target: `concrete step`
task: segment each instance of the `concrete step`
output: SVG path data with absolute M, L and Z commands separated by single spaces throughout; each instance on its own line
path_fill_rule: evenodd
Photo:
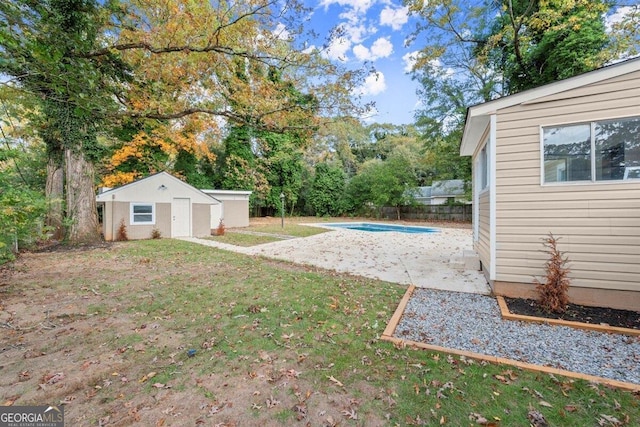
M 480 261 L 478 255 L 472 250 L 464 250 L 462 256 L 455 256 L 450 259 L 449 262 L 450 267 L 460 271 L 472 270 L 476 271 L 480 270 Z
M 471 250 L 463 250 L 463 257 L 465 266 L 465 270 L 473 270 L 477 271 L 481 269 L 480 259 L 478 255 L 475 251 Z

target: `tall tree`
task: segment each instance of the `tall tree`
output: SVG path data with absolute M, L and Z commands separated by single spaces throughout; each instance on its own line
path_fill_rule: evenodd
M 363 74 L 350 72 L 331 64 L 317 51 L 295 49 L 305 11 L 296 0 L 254 0 L 243 2 L 196 2 L 185 0 L 170 0 L 159 2 L 152 0 L 107 1 L 89 0 L 17 0 L 0 4 L 0 72 L 14 77 L 11 83 L 40 97 L 46 125 L 42 137 L 52 149 L 63 152 L 66 169 L 66 209 L 71 225 L 68 235 L 72 241 L 99 239 L 94 192 L 94 165 L 102 153 L 96 137 L 100 129 L 112 127 L 113 120 L 123 116 L 164 120 L 173 120 L 198 113 L 274 131 L 297 130 L 307 126 L 319 107 L 326 113 L 353 113 L 358 110 L 350 96 L 351 89 L 357 85 Z M 288 90 L 291 86 L 315 99 L 317 105 L 303 104 Z M 266 78 L 270 69 L 276 69 L 283 77 L 277 80 Z M 221 122 L 211 119 L 212 127 Z
M 510 94 L 576 75 L 601 66 L 611 59 L 608 49 L 609 37 L 606 33 L 605 17 L 610 5 L 608 1 L 580 0 L 565 1 L 555 0 L 502 0 L 501 14 L 496 17 L 491 31 L 486 37 L 486 41 L 478 46 L 476 55 L 481 58 L 486 58 L 492 68 L 501 70 L 506 86 L 505 91 Z
M 7 87 L 0 87 L 0 264 L 12 259 L 19 249 L 35 241 L 49 231 L 43 224 L 43 217 L 46 211 L 46 205 L 42 188 L 44 184 L 43 172 L 46 162 L 45 146 L 35 133 L 27 118 L 37 116 L 37 112 L 34 108 L 34 99 Z
M 315 215 L 320 216 L 337 216 L 343 214 L 345 210 L 344 194 L 346 185 L 346 175 L 340 165 L 323 162 L 315 165 L 315 173 L 308 197 L 308 202 L 311 206 Z
M 416 45 L 426 39 L 414 56 L 415 77 L 437 81 L 424 87 L 429 93 L 439 91 L 448 99 L 452 93 L 467 106 L 587 71 L 611 61 L 633 56 L 640 45 L 638 25 L 638 5 L 628 6 L 605 0 L 492 0 L 481 3 L 471 3 L 458 0 L 408 0 L 407 5 L 421 19 L 409 43 Z
M 369 135 L 365 127 L 360 121 L 352 117 L 344 117 L 343 116 L 324 119 L 319 125 L 318 130 L 313 136 L 313 142 L 305 152 L 307 163 L 312 167 L 319 163 L 325 162 L 338 161 L 342 164 L 345 174 L 350 177 L 356 174 L 358 166 L 358 160 L 353 152 L 352 147 L 358 146 L 363 144 L 368 140 Z
M 625 7 L 605 0 L 492 0 L 480 3 L 471 3 L 458 0 L 409 0 L 407 4 L 421 19 L 411 41 L 419 50 L 414 53 L 413 77 L 419 82 L 423 107 L 416 115 L 418 126 L 423 133 L 426 150 L 442 164 L 432 171 L 437 174 L 434 178 L 446 178 L 438 170 L 455 170 L 461 173 L 469 169 L 466 164 L 454 165 L 455 138 L 464 126 L 466 107 L 587 71 L 615 60 L 633 55 L 640 44 L 637 22 L 638 6 Z M 443 153 L 445 161 L 440 161 Z
M 363 210 L 368 204 L 378 208 L 378 213 L 381 208 L 387 206 L 393 206 L 397 208 L 397 215 L 399 220 L 399 207 L 408 203 L 411 199 L 410 191 L 417 186 L 417 179 L 413 163 L 414 159 L 411 153 L 404 147 L 400 147 L 392 152 L 387 160 L 373 159 L 366 161 L 357 175 L 350 180 L 347 189 L 347 196 L 352 210 Z

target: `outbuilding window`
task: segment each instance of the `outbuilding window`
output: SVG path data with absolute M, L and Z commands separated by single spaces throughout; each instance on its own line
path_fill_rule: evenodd
M 587 181 L 587 182 L 636 179 L 640 177 L 638 173 L 640 169 L 640 117 L 627 118 L 542 128 L 542 141 L 544 160 L 544 183 Z
M 155 204 L 151 203 L 131 203 L 130 212 L 130 222 L 132 225 L 155 224 Z

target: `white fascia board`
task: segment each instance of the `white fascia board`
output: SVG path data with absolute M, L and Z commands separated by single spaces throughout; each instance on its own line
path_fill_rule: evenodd
M 460 156 L 472 156 L 475 152 L 482 141 L 481 138 L 483 135 L 485 130 L 489 124 L 490 119 L 488 115 L 477 117 L 472 117 L 468 115 L 462 139 L 460 150 Z
M 496 113 L 501 109 L 507 108 L 516 105 L 530 103 L 537 99 L 542 98 L 566 91 L 596 83 L 608 79 L 613 78 L 640 70 L 640 57 L 631 59 L 588 72 L 583 74 L 511 95 L 469 107 L 467 111 L 467 115 L 460 150 L 460 156 L 469 156 L 473 154 L 481 142 L 480 138 L 489 123 L 489 116 Z

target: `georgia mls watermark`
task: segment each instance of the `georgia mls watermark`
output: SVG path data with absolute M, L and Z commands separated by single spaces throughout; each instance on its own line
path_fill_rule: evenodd
M 0 427 L 64 427 L 64 406 L 0 406 Z

